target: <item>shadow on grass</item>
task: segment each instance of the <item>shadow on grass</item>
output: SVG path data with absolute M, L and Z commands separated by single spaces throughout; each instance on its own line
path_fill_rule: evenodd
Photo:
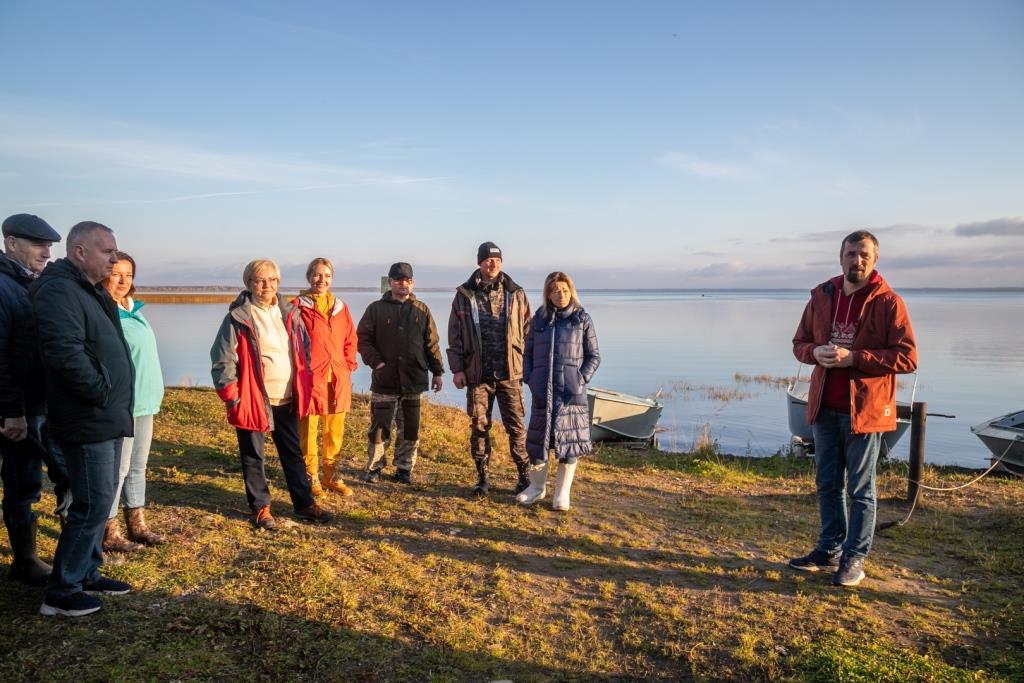
M 111 680 L 298 681 L 448 681 L 514 679 L 518 681 L 626 680 L 592 672 L 581 672 L 514 661 L 476 650 L 464 650 L 421 641 L 415 634 L 387 637 L 358 630 L 350 613 L 327 614 L 330 621 L 317 621 L 248 604 L 217 600 L 203 595 L 175 595 L 158 591 L 139 591 L 126 596 L 103 598 L 104 610 L 80 619 L 46 618 L 36 615 L 43 594 L 4 581 L 0 586 L 0 599 L 5 617 L 0 624 L 0 639 L 4 644 L 4 655 L 0 660 L 0 680 L 103 681 Z

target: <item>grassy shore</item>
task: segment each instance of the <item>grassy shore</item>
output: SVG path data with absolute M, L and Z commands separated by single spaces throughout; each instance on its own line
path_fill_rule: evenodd
M 73 621 L 36 616 L 42 592 L 0 580 L 0 681 L 65 681 L 151 680 L 512 681 L 606 680 L 1024 681 L 1024 482 L 993 476 L 962 492 L 928 495 L 907 525 L 877 537 L 863 585 L 855 590 L 835 589 L 824 575 L 801 575 L 785 568 L 786 558 L 807 551 L 818 527 L 810 461 L 790 457 L 751 459 L 720 456 L 712 445 L 687 455 L 607 447 L 579 467 L 572 511 L 516 507 L 510 490 L 514 480 L 504 444 L 496 446 L 497 493 L 482 502 L 467 496 L 474 475 L 466 453 L 468 419 L 457 409 L 427 406 L 415 485 L 353 483 L 354 498 L 327 498 L 338 519 L 324 528 L 295 522 L 274 533 L 255 532 L 249 522 L 233 438 L 215 394 L 204 389 L 170 390 L 158 423 L 149 472 L 150 525 L 170 536 L 166 545 L 113 560 L 104 571 L 137 587 L 128 597 L 106 599 L 101 613 Z M 904 516 L 905 469 L 896 463 L 882 468 L 880 520 Z M 368 404 L 359 396 L 349 419 L 349 438 L 344 449 L 347 480 L 355 480 L 362 460 Z M 280 467 L 274 461 L 268 469 L 278 521 L 292 519 Z M 51 556 L 59 529 L 53 517 L 41 514 L 41 553 Z M 929 482 L 966 482 L 964 472 L 938 469 L 927 472 Z M 5 538 L 0 561 L 10 560 Z M 49 493 L 39 507 L 53 509 Z

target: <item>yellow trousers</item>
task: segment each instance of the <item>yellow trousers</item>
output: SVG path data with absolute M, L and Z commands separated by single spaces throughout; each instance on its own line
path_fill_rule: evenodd
M 318 446 L 317 439 L 322 426 L 322 460 L 326 479 L 331 477 L 335 463 L 340 453 L 343 444 L 346 413 L 335 413 L 324 415 L 313 415 L 300 419 L 299 426 L 300 443 L 306 470 L 311 482 L 319 482 Z

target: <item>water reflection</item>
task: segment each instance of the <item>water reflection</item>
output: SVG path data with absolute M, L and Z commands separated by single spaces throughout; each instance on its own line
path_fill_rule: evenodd
M 644 396 L 663 391 L 662 446 L 674 450 L 687 450 L 706 423 L 725 451 L 766 456 L 789 442 L 783 385 L 737 384 L 736 375 L 793 376 L 798 365 L 791 353 L 791 339 L 807 295 L 797 292 L 582 292 L 581 299 L 595 320 L 603 359 L 594 384 Z M 917 400 L 928 401 L 930 411 L 955 414 L 957 420 L 929 420 L 926 455 L 929 462 L 982 466 L 988 453 L 969 431 L 970 425 L 1023 406 L 1024 357 L 1017 350 L 1017 341 L 1024 336 L 1024 296 L 998 293 L 915 293 L 905 296 L 920 344 L 920 383 Z M 157 332 L 165 380 L 169 385 L 210 385 L 208 348 L 227 309 L 227 304 L 153 304 L 144 310 Z M 452 295 L 447 292 L 419 293 L 436 318 L 443 347 Z M 340 293 L 357 320 L 376 294 L 368 292 Z M 729 399 L 703 391 L 679 391 L 684 385 L 730 388 L 742 393 Z M 453 405 L 464 406 L 464 393 L 454 389 L 446 375 L 447 386 L 437 400 Z M 352 378 L 357 392 L 369 389 L 369 372 L 362 365 Z M 909 437 L 900 443 L 895 456 L 905 458 Z M 539 291 L 528 291 L 531 303 L 540 302 Z

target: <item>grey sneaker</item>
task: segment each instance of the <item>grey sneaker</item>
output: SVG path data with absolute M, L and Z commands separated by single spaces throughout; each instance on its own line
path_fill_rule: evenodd
M 841 559 L 838 571 L 835 572 L 832 578 L 832 584 L 838 586 L 855 587 L 865 578 L 865 574 L 863 570 L 863 557 L 847 557 L 845 556 Z
M 788 564 L 790 568 L 802 571 L 815 572 L 821 570 L 836 571 L 840 565 L 840 552 L 830 553 L 815 549 L 805 556 L 791 559 Z
M 381 473 L 379 469 L 367 471 L 363 476 L 363 480 L 368 483 L 374 483 L 379 481 Z
M 398 468 L 395 474 L 395 480 L 397 483 L 408 484 L 412 483 L 411 475 L 411 471 L 406 469 Z

